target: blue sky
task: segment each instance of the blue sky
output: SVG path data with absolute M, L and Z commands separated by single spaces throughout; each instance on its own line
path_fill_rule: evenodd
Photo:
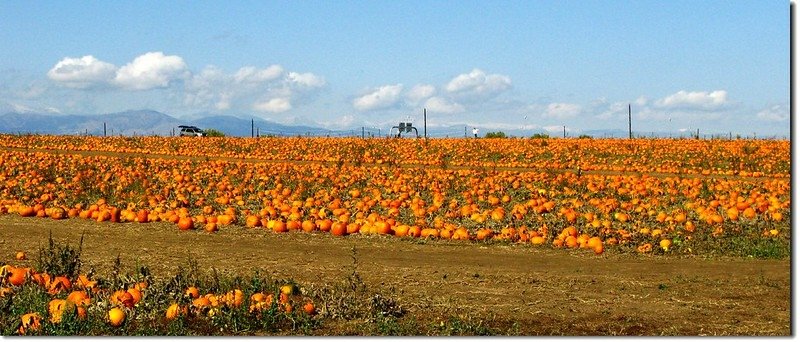
M 408 116 L 420 122 L 422 108 L 427 108 L 429 125 L 468 124 L 486 127 L 561 131 L 563 125 L 575 133 L 597 129 L 627 129 L 627 103 L 632 103 L 635 130 L 671 132 L 697 128 L 709 132 L 789 136 L 789 3 L 785 1 L 481 1 L 83 1 L 2 1 L 0 9 L 0 112 L 48 112 L 68 114 L 96 114 L 149 108 L 185 118 L 219 114 L 253 116 L 284 123 L 312 123 L 331 128 L 390 125 Z

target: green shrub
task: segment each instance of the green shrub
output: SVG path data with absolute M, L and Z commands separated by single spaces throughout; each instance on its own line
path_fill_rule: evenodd
M 485 136 L 485 138 L 505 138 L 507 137 L 505 133 L 501 131 L 497 131 L 499 132 L 487 132 Z
M 205 135 L 205 136 L 210 137 L 223 137 L 226 135 L 221 131 L 216 129 L 210 128 L 205 130 L 204 129 Z
M 66 276 L 72 279 L 76 277 L 80 274 L 82 263 L 80 255 L 82 250 L 83 234 L 82 235 L 77 249 L 67 244 L 55 243 L 52 237 L 52 230 L 50 234 L 47 248 L 41 247 L 39 249 L 36 264 L 37 269 L 53 275 L 62 276 Z

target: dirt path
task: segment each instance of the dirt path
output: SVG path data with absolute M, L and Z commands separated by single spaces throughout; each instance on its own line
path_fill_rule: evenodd
M 336 162 L 299 160 L 280 160 L 224 157 L 218 156 L 207 157 L 145 153 L 100 151 L 82 151 L 54 149 L 18 148 L 0 146 L 0 151 L 35 152 L 58 154 L 76 154 L 84 156 L 95 156 L 156 158 L 163 159 L 199 161 L 215 160 L 231 162 L 260 163 L 281 164 L 279 163 L 336 165 Z M 776 179 L 789 180 L 791 177 L 769 176 L 754 177 L 750 176 L 710 174 L 711 175 L 655 172 L 612 171 L 608 170 L 583 170 L 581 174 L 592 175 L 614 175 L 637 176 L 645 175 L 656 178 L 676 177 L 687 178 L 709 178 L 755 180 Z M 544 171 L 562 173 L 575 173 L 575 169 L 552 169 L 517 167 L 491 167 L 450 165 L 447 169 L 456 170 L 489 170 L 523 172 L 540 172 Z M 436 166 L 413 164 L 399 164 L 396 166 L 405 169 L 426 168 L 436 168 Z M 384 166 L 388 164 L 380 164 L 362 163 L 361 166 L 372 167 Z
M 133 266 L 137 260 L 150 266 L 155 275 L 166 275 L 192 256 L 204 271 L 214 267 L 226 273 L 248 274 L 258 267 L 280 278 L 292 278 L 302 283 L 319 284 L 341 281 L 353 268 L 352 248 L 356 249 L 357 271 L 371 288 L 394 291 L 395 297 L 412 315 L 444 317 L 450 315 L 494 322 L 518 322 L 523 334 L 615 335 L 790 335 L 790 260 L 716 259 L 643 256 L 608 253 L 598 257 L 588 253 L 522 245 L 483 244 L 452 241 L 415 241 L 379 236 L 354 236 L 339 238 L 324 234 L 289 233 L 277 234 L 261 229 L 226 227 L 214 235 L 198 231 L 182 232 L 170 224 L 154 223 L 144 225 L 99 223 L 76 219 L 61 221 L 2 215 L 0 219 L 0 261 L 8 262 L 17 250 L 25 250 L 34 258 L 38 246 L 44 246 L 51 231 L 55 240 L 76 244 L 85 231 L 84 259 L 100 271 L 109 270 L 116 256 L 120 255 L 124 265 Z

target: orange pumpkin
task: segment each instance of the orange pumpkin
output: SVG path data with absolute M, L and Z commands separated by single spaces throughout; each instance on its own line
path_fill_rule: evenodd
M 133 307 L 135 303 L 133 295 L 125 290 L 119 290 L 114 292 L 110 298 L 110 302 L 114 305 L 129 307 Z
M 38 313 L 34 312 L 32 313 L 25 314 L 21 316 L 21 322 L 20 326 L 17 331 L 21 335 L 25 335 L 29 331 L 38 331 L 41 326 L 41 317 Z
M 113 307 L 115 308 L 110 309 L 108 313 L 108 320 L 111 326 L 116 327 L 117 327 L 121 326 L 124 322 L 126 318 L 126 312 L 121 309 L 117 307 Z
M 66 299 L 67 301 L 77 305 L 89 305 L 91 300 L 85 291 L 72 291 L 67 297 Z
M 256 215 L 248 215 L 245 220 L 245 223 L 246 227 L 257 227 L 261 226 L 261 219 Z
M 195 299 L 199 297 L 199 289 L 193 286 L 189 286 L 185 292 L 186 295 L 193 299 Z
M 189 230 L 193 230 L 194 228 L 194 220 L 190 217 L 183 217 L 178 220 L 178 224 L 177 224 L 179 229 L 184 231 Z
M 273 220 L 269 223 L 271 223 L 273 232 L 280 233 L 288 232 L 287 226 L 285 225 L 287 224 L 282 221 L 278 220 Z
M 345 224 L 337 221 L 332 224 L 330 231 L 332 235 L 337 236 L 342 236 L 347 235 L 347 228 Z
M 62 299 L 54 299 L 49 302 L 48 307 L 48 311 L 50 315 L 50 322 L 55 323 L 60 323 L 62 319 L 63 314 L 67 306 L 67 301 Z
M 63 219 L 67 217 L 66 211 L 62 208 L 58 207 L 51 209 L 49 217 L 58 220 Z
M 51 282 L 49 287 L 48 292 L 52 294 L 60 293 L 62 291 L 71 290 L 71 283 L 67 277 L 63 276 L 59 276 L 54 278 Z
M 172 303 L 168 308 L 165 315 L 167 320 L 172 320 L 182 315 L 186 315 L 187 313 L 187 308 L 176 303 Z
M 147 223 L 150 221 L 149 218 L 149 211 L 146 209 L 140 209 L 136 214 L 135 221 L 139 223 Z
M 138 288 L 134 287 L 135 288 L 130 288 L 126 291 L 131 295 L 132 299 L 132 305 L 134 305 L 140 302 L 142 298 L 142 294 L 140 290 Z
M 27 277 L 27 270 L 23 268 L 16 268 L 14 267 L 9 269 L 10 274 L 8 277 L 8 282 L 12 285 L 17 286 L 21 286 L 25 284 Z
M 36 211 L 32 207 L 26 206 L 22 206 L 24 207 L 20 207 L 18 210 L 19 215 L 23 217 L 30 217 L 36 215 Z
M 307 302 L 303 307 L 303 312 L 310 316 L 312 316 L 316 314 L 316 309 L 315 305 L 311 302 Z

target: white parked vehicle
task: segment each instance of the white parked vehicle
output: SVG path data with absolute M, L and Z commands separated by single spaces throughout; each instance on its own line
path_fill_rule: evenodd
M 186 126 L 182 125 L 177 127 L 181 128 L 180 129 L 180 136 L 196 136 L 201 137 L 205 135 L 205 134 L 203 130 L 197 127 L 193 126 Z

